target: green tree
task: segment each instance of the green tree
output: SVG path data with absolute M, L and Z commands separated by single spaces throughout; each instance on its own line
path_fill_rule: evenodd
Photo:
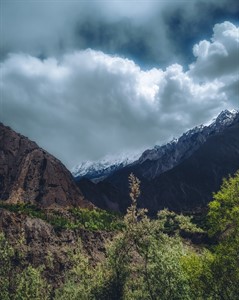
M 219 241 L 218 245 L 215 246 L 213 250 L 214 255 L 214 259 L 211 265 L 213 276 L 214 274 L 212 287 L 214 294 L 214 299 L 226 299 L 231 300 L 238 299 L 239 291 L 239 170 L 235 175 L 227 180 L 224 180 L 220 190 L 214 196 L 214 200 L 209 205 L 209 210 L 208 217 L 210 229 L 209 230 L 210 235 L 215 236 Z
M 209 203 L 209 211 L 208 216 L 210 228 L 210 233 L 211 235 L 227 233 L 227 234 L 237 236 L 239 231 L 239 170 L 234 177 L 230 176 L 228 180 L 224 179 L 221 187 L 218 192 L 214 194 L 213 201 Z
M 118 272 L 121 289 L 120 299 L 148 299 L 152 300 L 161 299 L 190 299 L 191 294 L 189 284 L 187 273 L 183 267 L 182 258 L 186 253 L 179 236 L 171 237 L 164 233 L 165 225 L 167 217 L 167 213 L 162 217 L 157 220 L 150 220 L 147 216 L 147 209 L 137 209 L 137 199 L 140 194 L 140 182 L 132 173 L 129 177 L 130 189 L 131 205 L 128 209 L 124 219 L 125 227 L 122 233 L 113 242 L 113 252 L 112 269 Z M 185 226 L 186 219 L 182 218 L 176 219 L 179 228 L 182 220 L 185 222 L 181 226 Z M 123 275 L 121 278 L 119 274 Z

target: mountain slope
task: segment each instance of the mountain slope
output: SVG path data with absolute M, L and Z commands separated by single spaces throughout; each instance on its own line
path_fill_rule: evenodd
M 86 207 L 93 205 L 85 200 L 79 188 L 77 187 L 71 174 L 60 161 L 39 147 L 36 143 L 31 141 L 27 138 L 15 132 L 10 128 L 0 123 L 0 200 L 4 200 L 12 203 L 19 202 L 30 202 L 45 207 L 50 207 L 61 206 L 65 207 L 72 206 L 81 206 Z
M 222 179 L 230 174 L 234 174 L 239 168 L 239 123 L 231 127 L 226 129 L 223 133 L 213 136 L 206 141 L 193 155 L 174 168 L 168 171 L 155 178 L 149 185 L 147 183 L 142 195 L 144 200 L 142 204 L 146 203 L 153 214 L 159 209 L 166 207 L 177 211 L 192 210 L 199 208 L 203 208 L 212 198 L 212 194 L 218 190 L 222 182 Z
M 208 126 L 201 125 L 190 130 L 183 134 L 179 139 L 175 139 L 165 145 L 159 146 L 158 145 L 151 149 L 144 151 L 140 158 L 138 154 L 131 156 L 123 155 L 123 157 L 107 157 L 102 160 L 94 162 L 87 161 L 80 164 L 73 169 L 72 173 L 77 182 L 83 178 L 89 179 L 94 182 L 99 182 L 112 175 L 116 172 L 126 167 L 137 165 L 136 169 L 144 178 L 152 179 L 164 172 L 171 169 L 192 155 L 209 137 L 222 131 L 233 123 L 239 113 L 235 110 L 231 111 L 226 110 L 221 112 L 215 120 Z
M 223 112 L 209 127 L 201 127 L 195 130 L 190 131 L 179 139 L 177 143 L 173 141 L 171 151 L 160 152 L 159 159 L 148 159 L 123 168 L 110 176 L 96 186 L 101 196 L 97 199 L 89 198 L 97 205 L 106 207 L 108 201 L 121 211 L 125 211 L 130 202 L 128 195 L 128 177 L 131 172 L 135 174 L 141 181 L 141 189 L 142 193 L 139 202 L 139 206 L 149 208 L 151 214 L 162 208 L 167 207 L 174 210 L 194 210 L 200 207 L 205 206 L 212 197 L 212 193 L 218 189 L 223 178 L 235 172 L 239 167 L 239 116 L 236 112 L 231 120 L 226 117 L 227 112 Z M 86 182 L 79 182 L 79 186 L 87 193 Z M 177 154 L 179 159 L 175 160 Z M 161 170 L 156 166 L 161 166 Z M 111 193 L 114 189 L 115 194 Z M 170 167 L 168 169 L 163 166 Z
M 210 125 L 206 126 L 202 125 L 194 128 L 188 131 L 182 135 L 179 139 L 175 139 L 169 143 L 165 145 L 161 146 L 156 146 L 151 150 L 146 150 L 139 159 L 137 163 L 137 169 L 143 177 L 148 179 L 152 179 L 158 176 L 162 173 L 167 171 L 173 168 L 180 163 L 191 156 L 201 145 L 206 142 L 208 138 L 217 134 L 221 132 L 230 125 L 234 123 L 239 113 L 235 110 L 231 112 L 227 110 L 221 112 L 218 116 Z

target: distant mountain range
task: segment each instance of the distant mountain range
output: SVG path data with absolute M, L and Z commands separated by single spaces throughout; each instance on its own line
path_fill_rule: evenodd
M 85 178 L 78 181 L 78 185 L 85 196 L 98 206 L 107 209 L 125 211 L 130 202 L 128 195 L 128 176 L 132 172 L 141 180 L 142 192 L 139 202 L 140 206 L 149 208 L 152 214 L 165 207 L 176 210 L 191 210 L 199 209 L 211 200 L 212 194 L 219 188 L 223 178 L 235 172 L 239 167 L 239 112 L 225 110 L 209 125 L 196 127 L 182 135 L 180 138 L 162 146 L 155 146 L 152 150 L 147 150 L 141 155 L 139 159 L 127 165 L 121 166 L 116 169 L 112 168 L 112 172 L 100 182 L 95 184 Z
M 209 136 L 221 132 L 228 126 L 232 124 L 238 115 L 238 111 L 234 110 L 230 111 L 226 110 L 221 112 L 217 118 L 208 126 L 200 125 L 184 133 L 179 139 L 175 139 L 164 145 L 160 146 L 156 145 L 153 149 L 149 149 L 145 151 L 140 155 L 139 153 L 132 155 L 124 155 L 116 157 L 107 157 L 99 161 L 86 161 L 73 168 L 72 173 L 76 180 L 76 182 L 84 178 L 89 179 L 94 182 L 98 182 L 103 180 L 115 172 L 129 165 L 142 165 L 142 175 L 151 179 L 175 166 L 179 163 L 187 158 L 205 142 Z M 144 165 L 147 160 L 146 167 Z M 149 161 L 153 162 L 150 165 Z
M 84 178 L 92 180 L 93 182 L 97 182 L 101 181 L 114 172 L 134 162 L 139 156 L 139 154 L 123 154 L 122 156 L 112 157 L 114 156 L 109 156 L 99 161 L 85 161 L 73 168 L 72 173 L 72 174 L 75 178 L 77 182 L 78 181 Z

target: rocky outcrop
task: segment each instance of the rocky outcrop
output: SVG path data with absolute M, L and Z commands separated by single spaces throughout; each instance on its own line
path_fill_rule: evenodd
M 68 207 L 73 206 L 92 207 L 91 203 L 85 200 L 80 190 L 76 185 L 71 174 L 61 162 L 51 155 L 39 147 L 36 143 L 31 141 L 27 138 L 15 132 L 10 128 L 0 123 L 0 199 L 11 203 L 22 202 L 29 202 L 44 207 Z

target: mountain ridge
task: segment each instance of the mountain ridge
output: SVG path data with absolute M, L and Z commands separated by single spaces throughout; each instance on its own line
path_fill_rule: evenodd
M 215 134 L 219 132 L 232 123 L 239 114 L 238 110 L 224 110 L 208 125 L 199 125 L 187 131 L 178 138 L 175 138 L 171 141 L 161 146 L 157 145 L 150 149 L 145 150 L 141 155 L 127 156 L 111 158 L 106 158 L 102 160 L 94 162 L 86 161 L 74 168 L 72 172 L 77 182 L 83 178 L 89 179 L 96 183 L 103 180 L 123 168 L 137 164 L 143 164 L 148 160 L 152 162 L 151 167 L 147 162 L 147 172 L 145 172 L 144 176 L 152 179 L 161 173 L 166 171 L 172 168 L 183 160 L 190 156 L 199 146 L 203 144 L 210 135 Z M 195 144 L 188 144 L 185 150 L 185 143 L 191 138 L 195 138 Z M 167 160 L 167 165 L 163 165 L 161 161 L 157 163 L 159 159 Z M 181 157 L 180 156 L 180 151 L 182 152 Z M 169 156 L 166 158 L 162 157 L 164 156 Z M 171 161 L 169 158 L 171 155 Z M 194 136 L 198 135 L 198 137 Z M 134 158 L 138 157 L 138 159 Z
M 78 183 L 84 194 L 88 196 L 95 205 L 106 209 L 109 202 L 111 207 L 117 207 L 118 210 L 124 212 L 130 203 L 128 195 L 128 177 L 131 172 L 141 180 L 141 196 L 139 200 L 139 206 L 149 208 L 153 215 L 160 209 L 167 207 L 174 210 L 180 210 L 195 209 L 203 204 L 204 206 L 208 203 L 212 196 L 212 192 L 215 192 L 219 187 L 223 178 L 235 172 L 239 167 L 239 113 L 236 111 L 233 120 L 226 122 L 220 122 L 227 113 L 219 114 L 220 118 L 213 122 L 213 124 L 208 130 L 208 126 L 188 133 L 183 135 L 181 141 L 184 146 L 183 150 L 180 154 L 182 159 L 178 164 L 174 164 L 172 168 L 168 168 L 166 171 L 162 171 L 162 166 L 159 173 L 156 166 L 166 162 L 167 164 L 167 159 L 159 161 L 146 159 L 142 164 L 134 164 L 125 167 L 117 171 L 95 186 L 90 187 L 98 190 L 98 198 L 91 197 L 89 188 L 91 184 L 84 181 Z M 200 201 L 199 191 L 190 205 L 187 198 L 194 194 L 192 190 L 186 193 L 185 200 L 182 195 L 184 190 L 184 186 L 194 185 L 194 183 L 190 183 L 190 176 L 196 174 L 195 168 L 202 170 L 207 169 L 206 173 L 202 172 L 197 176 L 197 181 L 202 181 L 201 189 L 204 191 Z M 166 179 L 170 171 L 173 173 L 175 169 L 179 169 L 182 174 L 189 174 L 184 178 L 185 182 L 176 181 L 182 188 L 179 187 L 175 188 L 171 178 L 167 186 Z M 201 151 L 204 153 L 205 164 L 201 157 L 201 162 L 199 166 L 196 159 L 191 165 L 188 161 L 192 160 L 192 156 Z M 207 178 L 207 171 L 213 178 L 210 189 L 205 189 L 204 185 L 208 185 L 203 178 Z M 156 176 L 146 176 L 151 168 L 155 168 L 156 172 Z M 212 161 L 216 158 L 218 166 L 215 167 L 207 157 L 209 153 Z M 234 134 L 227 138 L 227 134 L 234 125 Z M 185 146 L 185 137 L 192 137 L 192 141 Z M 161 187 L 163 187 L 165 196 L 160 200 Z M 215 153 L 215 158 L 208 145 L 210 144 Z M 171 159 L 171 153 L 166 153 L 166 158 Z M 166 192 L 175 189 L 175 195 Z M 201 134 L 202 130 L 206 131 L 206 135 Z M 214 124 L 219 124 L 216 131 Z M 223 151 L 224 147 L 228 152 Z M 214 173 L 211 173 L 210 166 Z M 223 142 L 228 141 L 228 145 Z M 193 150 L 191 147 L 194 142 Z M 208 167 L 205 166 L 207 161 Z M 225 137 L 220 139 L 220 136 Z M 207 150 L 202 150 L 206 147 Z

